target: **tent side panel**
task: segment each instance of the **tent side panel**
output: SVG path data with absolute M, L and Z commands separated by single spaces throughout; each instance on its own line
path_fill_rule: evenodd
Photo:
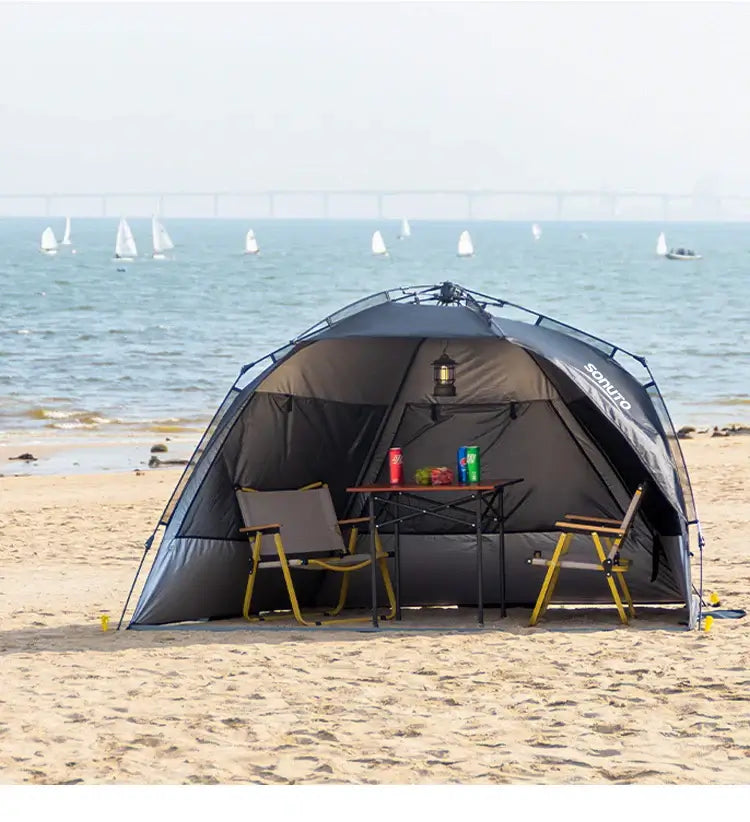
M 169 558 L 162 566 L 164 573 L 161 584 L 155 584 L 149 598 L 142 604 L 133 624 L 151 625 L 216 618 L 240 617 L 249 570 L 250 546 L 248 541 L 231 541 L 190 538 L 176 538 L 164 546 Z M 280 573 L 264 572 L 263 584 L 258 586 L 253 598 L 253 606 L 262 609 L 289 608 L 288 596 Z M 321 580 L 321 574 L 298 574 L 295 582 L 296 590 L 303 605 L 313 605 Z
M 472 535 L 404 535 L 401 539 L 401 570 L 402 602 L 404 606 L 432 605 L 439 606 L 465 605 L 475 607 L 477 600 L 476 567 L 476 538 Z M 550 557 L 558 536 L 556 532 L 542 533 L 515 533 L 506 535 L 506 602 L 510 606 L 532 607 L 539 593 L 545 570 L 528 565 L 526 561 L 537 550 Z M 562 570 L 553 602 L 560 604 L 613 604 L 610 592 L 603 573 Z M 650 557 L 639 552 L 628 575 L 628 583 L 636 604 L 683 604 L 684 600 L 667 577 L 652 583 Z M 488 535 L 483 539 L 483 596 L 486 606 L 499 605 L 499 551 L 497 537 Z M 363 573 L 352 575 L 346 607 L 368 608 L 370 601 L 369 575 Z M 571 547 L 569 558 L 590 562 L 595 558 L 591 540 L 577 539 Z M 337 591 L 336 580 L 328 577 L 318 595 L 316 604 L 320 607 L 335 602 Z M 386 535 L 383 539 L 385 548 L 393 548 L 393 535 Z M 367 550 L 367 539 L 363 536 L 360 550 Z M 383 606 L 386 600 L 381 597 L 379 601 Z M 394 574 L 393 560 L 389 567 Z

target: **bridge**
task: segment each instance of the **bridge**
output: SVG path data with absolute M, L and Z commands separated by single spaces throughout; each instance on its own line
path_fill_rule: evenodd
M 552 203 L 557 219 L 565 219 L 565 206 L 575 201 L 596 202 L 601 216 L 616 217 L 621 202 L 636 199 L 660 206 L 662 219 L 669 220 L 671 207 L 676 203 L 689 204 L 700 208 L 705 216 L 720 216 L 728 203 L 750 205 L 750 195 L 734 194 L 715 195 L 701 192 L 679 193 L 660 191 L 597 189 L 465 189 L 445 188 L 415 189 L 286 189 L 194 191 L 189 190 L 76 192 L 0 192 L 0 201 L 14 201 L 19 204 L 32 203 L 42 204 L 45 216 L 65 216 L 56 213 L 55 208 L 64 201 L 67 205 L 66 214 L 71 201 L 96 202 L 94 209 L 100 216 L 112 216 L 108 203 L 114 200 L 148 200 L 158 205 L 159 213 L 164 214 L 167 202 L 182 198 L 205 200 L 208 212 L 215 217 L 221 217 L 221 204 L 227 200 L 244 198 L 265 201 L 266 216 L 275 218 L 280 203 L 287 199 L 303 197 L 315 199 L 319 204 L 319 217 L 330 217 L 332 203 L 338 199 L 350 197 L 367 198 L 371 201 L 379 218 L 385 218 L 388 205 L 394 205 L 396 200 L 403 197 L 452 198 L 463 203 L 465 218 L 474 219 L 478 203 L 495 198 L 522 198 L 539 205 Z

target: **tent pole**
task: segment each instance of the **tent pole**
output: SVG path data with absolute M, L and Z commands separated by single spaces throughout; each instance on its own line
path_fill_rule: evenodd
M 144 563 L 148 552 L 151 547 L 156 531 L 156 529 L 146 541 L 143 554 L 135 576 L 129 592 L 116 630 L 119 631 L 121 627 L 127 608 L 133 592 Z

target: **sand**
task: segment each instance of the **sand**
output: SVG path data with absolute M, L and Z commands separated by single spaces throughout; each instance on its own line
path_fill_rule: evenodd
M 0 478 L 0 783 L 171 784 L 200 783 L 725 784 L 750 782 L 750 619 L 716 620 L 710 632 L 681 630 L 676 619 L 645 616 L 629 628 L 617 627 L 612 612 L 570 618 L 551 609 L 545 622 L 535 629 L 525 628 L 526 610 L 480 633 L 267 632 L 101 631 L 100 615 L 107 612 L 116 624 L 143 547 L 180 474 L 172 468 L 136 473 Z M 717 591 L 726 608 L 747 608 L 750 583 L 748 559 L 750 436 L 702 437 L 683 442 L 707 542 L 704 570 L 705 591 Z

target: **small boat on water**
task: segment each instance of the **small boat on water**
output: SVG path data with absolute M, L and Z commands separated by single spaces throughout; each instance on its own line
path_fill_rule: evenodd
M 137 249 L 131 229 L 125 218 L 121 218 L 118 227 L 115 246 L 114 260 L 134 260 L 137 256 Z
M 671 249 L 664 255 L 667 259 L 674 260 L 698 260 L 702 259 L 702 255 L 698 254 L 690 249 L 679 248 L 675 249 Z
M 51 227 L 47 227 L 43 231 L 40 242 L 40 250 L 44 253 L 51 256 L 57 254 L 58 248 L 58 243 L 53 230 Z
M 67 217 L 66 220 L 63 238 L 61 242 L 62 245 L 71 245 L 71 221 L 70 217 Z
M 457 255 L 460 257 L 471 257 L 474 253 L 474 248 L 471 236 L 468 230 L 464 230 L 460 235 L 457 248 Z
M 664 232 L 661 232 L 658 237 L 656 249 L 656 254 L 659 256 L 666 256 L 668 250 Z
M 152 257 L 155 259 L 166 259 L 166 253 L 174 248 L 174 244 L 166 229 L 158 217 L 155 214 L 152 218 L 152 240 L 153 250 Z
M 531 229 L 534 240 L 540 240 L 542 233 L 542 229 L 537 223 L 533 224 Z
M 246 235 L 245 242 L 245 254 L 259 254 L 260 249 L 256 238 L 253 229 L 249 229 Z
M 388 252 L 381 233 L 378 229 L 372 234 L 371 249 L 373 255 L 387 256 Z
M 398 237 L 400 239 L 405 239 L 411 237 L 411 231 L 410 226 L 408 221 L 405 217 L 401 222 L 400 231 Z

